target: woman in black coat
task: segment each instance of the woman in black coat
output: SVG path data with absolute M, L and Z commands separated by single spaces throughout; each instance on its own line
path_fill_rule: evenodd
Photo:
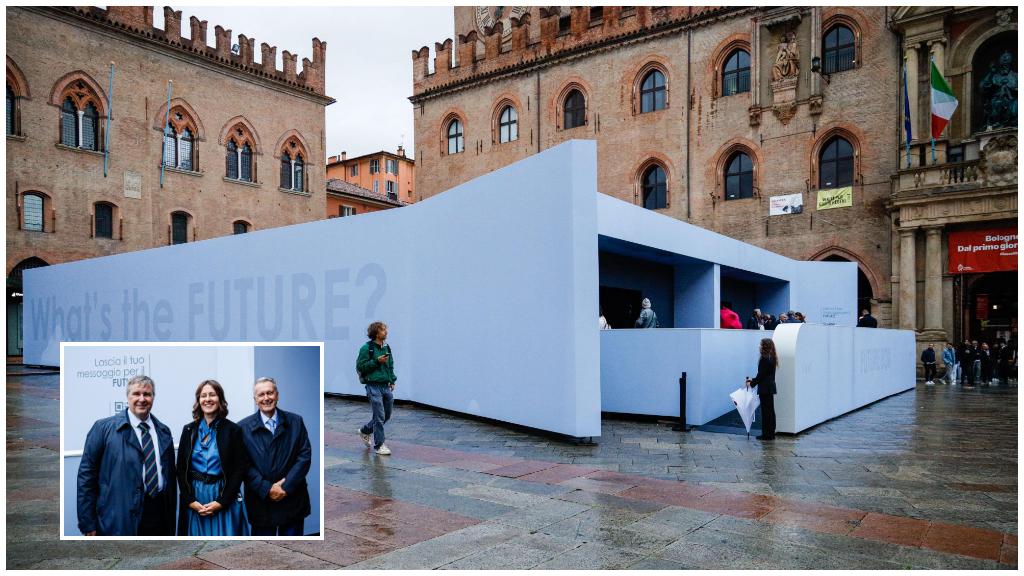
M 762 417 L 762 435 L 756 437 L 760 440 L 774 440 L 776 429 L 776 416 L 774 406 L 774 396 L 776 392 L 775 372 L 778 366 L 778 359 L 773 339 L 765 338 L 760 340 L 760 357 L 756 376 L 752 380 L 749 376 L 746 380 L 748 386 L 753 387 L 757 385 Z
M 195 393 L 196 400 L 193 409 L 193 421 L 184 426 L 179 443 L 176 471 L 180 495 L 180 505 L 178 534 L 193 536 L 249 536 L 249 525 L 240 491 L 248 466 L 248 459 L 240 427 L 226 418 L 228 411 L 223 389 L 216 380 L 206 380 L 200 384 Z

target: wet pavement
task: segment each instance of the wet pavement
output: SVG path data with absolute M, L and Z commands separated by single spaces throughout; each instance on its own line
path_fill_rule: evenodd
M 797 435 L 766 444 L 735 434 L 672 431 L 666 423 L 606 418 L 596 445 L 586 445 L 416 406 L 398 405 L 387 430 L 393 457 L 371 455 L 354 431 L 369 415 L 365 401 L 327 397 L 325 424 L 325 542 L 59 542 L 58 537 L 58 378 L 51 374 L 20 375 L 9 365 L 7 381 L 7 568 L 438 568 L 451 569 L 532 568 L 740 569 L 747 568 L 1011 568 L 1017 565 L 1017 388 L 918 387 Z

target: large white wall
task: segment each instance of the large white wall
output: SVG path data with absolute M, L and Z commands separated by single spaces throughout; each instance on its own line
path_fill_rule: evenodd
M 914 388 L 916 381 L 916 347 L 914 333 L 908 330 L 899 330 L 821 326 L 809 324 L 785 324 L 776 329 L 774 338 L 780 363 L 777 373 L 778 394 L 776 398 L 777 428 L 780 432 L 797 433 L 813 426 L 891 395 Z
M 597 296 L 596 143 L 573 140 L 417 204 L 400 209 L 322 221 L 36 269 L 25 273 L 25 360 L 31 364 L 57 365 L 60 341 L 325 341 L 325 390 L 350 394 L 364 394 L 353 369 L 357 350 L 366 341 L 365 328 L 374 319 L 388 323 L 399 378 L 396 396 L 440 407 L 580 437 L 600 436 L 599 341 L 596 327 Z

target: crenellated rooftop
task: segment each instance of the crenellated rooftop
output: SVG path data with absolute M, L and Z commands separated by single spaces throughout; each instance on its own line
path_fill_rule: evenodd
M 666 32 L 690 26 L 697 26 L 750 9 L 742 7 L 688 6 L 635 7 L 603 6 L 598 19 L 592 19 L 591 6 L 572 6 L 566 15 L 557 6 L 539 8 L 537 22 L 532 22 L 530 12 L 511 20 L 511 37 L 503 42 L 503 23 L 499 21 L 484 31 L 482 37 L 476 30 L 459 35 L 457 44 L 450 38 L 434 44 L 434 71 L 430 73 L 430 49 L 426 46 L 412 52 L 414 72 L 412 102 L 468 82 L 515 71 L 585 50 L 661 32 Z M 531 33 L 532 26 L 539 26 L 539 35 Z M 478 49 L 479 42 L 483 42 L 483 54 Z
M 303 57 L 301 71 L 297 70 L 297 55 L 286 50 L 282 52 L 283 70 L 276 69 L 277 47 L 261 43 L 261 60 L 259 64 L 254 62 L 255 40 L 239 33 L 238 38 L 239 51 L 236 55 L 231 49 L 232 30 L 216 25 L 214 29 L 214 46 L 207 45 L 208 22 L 192 16 L 189 22 L 191 33 L 189 39 L 181 36 L 182 12 L 169 7 L 164 7 L 164 29 L 154 27 L 153 6 L 110 6 L 106 9 L 95 7 L 54 7 L 49 9 L 85 19 L 182 50 L 221 64 L 229 66 L 258 77 L 284 83 L 291 87 L 325 97 L 326 43 L 316 38 L 312 38 L 312 60 Z

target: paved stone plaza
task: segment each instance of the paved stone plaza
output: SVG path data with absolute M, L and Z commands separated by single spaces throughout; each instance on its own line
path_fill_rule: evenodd
M 704 432 L 677 433 L 664 423 L 606 419 L 597 445 L 580 445 L 419 407 L 399 405 L 388 430 L 393 457 L 371 456 L 354 431 L 369 415 L 365 401 L 331 398 L 326 399 L 325 498 L 326 542 L 58 542 L 58 378 L 55 374 L 29 375 L 9 365 L 7 383 L 7 568 L 340 568 L 648 568 L 849 568 L 1015 568 L 1017 563 L 1017 387 L 970 389 L 921 386 L 800 434 L 764 444 L 741 435 Z

